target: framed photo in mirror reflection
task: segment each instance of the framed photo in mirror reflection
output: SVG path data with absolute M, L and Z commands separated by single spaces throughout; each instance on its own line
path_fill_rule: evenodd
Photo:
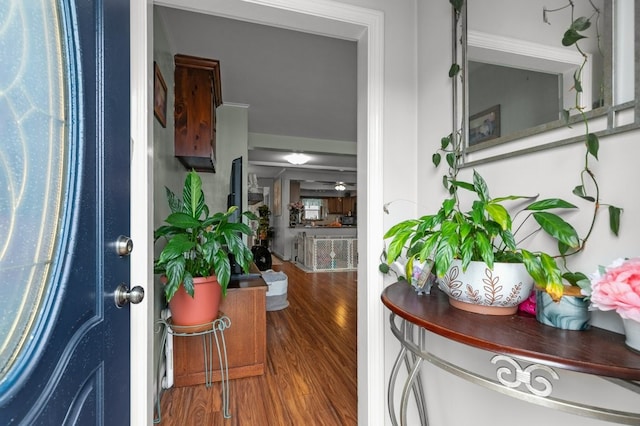
M 500 112 L 500 105 L 498 104 L 469 117 L 469 146 L 473 146 L 486 141 L 500 137 L 501 133 Z

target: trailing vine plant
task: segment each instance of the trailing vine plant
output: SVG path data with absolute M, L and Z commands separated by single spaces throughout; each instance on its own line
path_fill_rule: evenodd
M 602 203 L 598 181 L 591 167 L 591 160 L 598 160 L 600 143 L 597 134 L 591 132 L 589 126 L 588 107 L 581 104 L 582 84 L 582 75 L 589 57 L 580 45 L 580 41 L 589 37 L 584 33 L 595 23 L 598 51 L 602 54 L 598 24 L 601 13 L 592 0 L 588 0 L 594 12 L 588 17 L 574 17 L 575 5 L 573 0 L 568 0 L 567 4 L 556 9 L 543 8 L 543 22 L 550 24 L 549 14 L 571 8 L 571 24 L 563 34 L 562 45 L 566 47 L 574 47 L 584 59 L 581 64 L 575 71 L 573 77 L 575 96 L 575 105 L 562 111 L 561 115 L 567 126 L 571 127 L 571 113 L 577 113 L 584 128 L 584 145 L 585 149 L 583 166 L 579 173 L 580 183 L 574 187 L 572 193 L 593 205 L 590 223 L 586 234 L 579 240 L 579 245 L 571 247 L 559 239 L 558 244 L 559 254 L 554 258 L 560 258 L 566 271 L 566 258 L 583 251 L 594 229 L 597 216 L 601 207 L 608 206 L 609 220 L 609 228 L 614 235 L 618 236 L 620 227 L 620 217 L 623 210 L 617 206 Z M 464 136 L 460 130 L 441 139 L 441 147 L 432 155 L 432 161 L 435 166 L 439 166 L 444 155 L 448 168 L 448 173 L 443 176 L 443 185 L 456 200 L 459 186 L 451 183 L 456 182 L 463 153 Z M 465 0 L 449 0 L 454 12 L 454 24 L 458 26 Z M 579 281 L 587 277 L 581 272 L 565 272 L 561 277 L 573 286 Z M 449 78 L 456 78 L 461 72 L 461 66 L 454 61 L 449 70 Z M 538 267 L 533 267 L 529 271 L 539 285 L 545 282 L 544 277 L 534 271 Z M 558 283 L 552 285 L 551 294 L 560 292 Z

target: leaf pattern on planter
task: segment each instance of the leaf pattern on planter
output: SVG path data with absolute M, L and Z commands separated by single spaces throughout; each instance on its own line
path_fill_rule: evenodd
M 514 286 L 513 287 L 511 291 L 505 300 L 502 304 L 506 306 L 508 305 L 519 304 L 523 298 L 519 297 L 523 287 L 523 284 L 524 283 L 520 282 Z
M 448 293 L 454 297 L 459 297 L 463 294 L 461 288 L 463 284 L 462 281 L 458 280 L 457 279 L 460 273 L 460 269 L 456 266 L 452 266 L 449 270 L 445 275 L 442 280 L 444 285 L 448 288 Z
M 478 304 L 482 304 L 483 302 L 479 290 L 474 290 L 472 286 L 468 285 L 466 285 L 466 295 L 469 300 L 473 303 Z
M 493 277 L 493 272 L 490 268 L 485 268 L 485 278 L 482 280 L 484 284 L 483 288 L 485 292 L 485 305 L 498 305 L 503 296 L 500 292 L 502 291 L 503 287 L 502 285 L 499 285 L 500 277 L 498 276 Z

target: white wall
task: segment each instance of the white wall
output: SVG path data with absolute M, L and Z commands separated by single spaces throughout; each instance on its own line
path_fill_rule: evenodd
M 242 211 L 248 210 L 247 199 L 247 163 L 248 117 L 249 109 L 247 105 L 229 104 L 224 104 L 217 108 L 216 165 L 216 173 L 202 173 L 204 195 L 211 212 L 227 211 L 227 196 L 230 191 L 230 181 L 232 160 L 239 157 L 243 159 L 242 177 L 243 181 Z
M 434 168 L 430 162 L 431 155 L 439 145 L 440 138 L 450 132 L 451 91 L 447 72 L 451 63 L 450 42 L 451 23 L 449 2 L 444 1 L 435 3 L 423 1 L 419 3 L 418 21 L 419 89 L 419 144 L 415 166 L 422 164 L 418 171 L 419 192 L 417 197 L 421 213 L 434 212 L 445 194 L 441 184 L 442 171 Z M 616 238 L 609 234 L 606 212 L 599 216 L 595 231 L 585 252 L 571 259 L 570 266 L 589 272 L 617 257 L 637 255 L 640 226 L 633 220 L 640 215 L 640 199 L 628 183 L 640 181 L 640 171 L 634 164 L 640 150 L 636 142 L 640 132 L 636 131 L 601 139 L 600 160 L 592 166 L 600 181 L 603 201 L 625 208 L 621 223 L 621 236 Z M 437 425 L 512 425 L 515 418 L 520 425 L 556 424 L 571 425 L 604 425 L 609 423 L 561 413 L 521 402 L 464 382 L 432 367 L 426 367 L 423 371 L 431 423 Z M 488 182 L 493 195 L 541 193 L 542 197 L 556 195 L 582 205 L 585 209 L 572 218 L 582 235 L 586 230 L 589 213 L 572 193 L 572 188 L 579 183 L 579 174 L 584 154 L 583 145 L 576 144 L 531 155 L 493 162 L 476 167 Z M 630 409 L 637 405 L 637 397 L 621 393 L 618 388 L 599 379 L 578 374 L 562 372 L 558 391 L 565 397 L 584 402 L 597 402 L 607 405 L 618 399 L 623 408 Z M 430 335 L 433 351 L 446 359 L 457 359 L 475 369 L 486 370 L 490 354 Z M 617 318 L 608 315 L 595 315 L 594 324 L 621 331 Z M 387 353 L 397 351 L 397 346 L 390 336 Z M 468 178 L 472 170 L 463 170 L 461 178 Z M 389 370 L 393 360 L 389 355 L 386 360 Z
M 166 127 L 162 127 L 158 120 L 154 118 L 153 123 L 153 145 L 154 149 L 153 160 L 154 183 L 153 188 L 153 210 L 154 214 L 152 227 L 155 229 L 162 225 L 165 218 L 171 213 L 166 199 L 165 186 L 169 187 L 175 192 L 181 191 L 184 180 L 184 167 L 173 157 L 174 125 L 173 115 L 174 95 L 174 62 L 173 57 L 175 53 L 171 49 L 164 26 L 154 13 L 153 57 L 159 68 L 167 87 L 167 112 Z M 164 306 L 164 292 L 157 276 L 154 276 L 154 288 L 153 315 L 154 321 L 160 317 L 160 312 Z M 153 368 L 154 386 L 154 393 L 159 391 L 159 380 L 157 376 L 159 357 L 155 355 Z M 160 343 L 161 335 L 154 334 L 154 354 L 158 354 L 162 351 Z M 161 244 L 155 244 L 154 249 L 154 259 L 158 256 L 162 248 Z

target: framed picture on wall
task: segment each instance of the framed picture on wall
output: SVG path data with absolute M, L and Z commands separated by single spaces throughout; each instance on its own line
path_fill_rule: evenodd
M 500 106 L 499 104 L 473 115 L 469 119 L 469 146 L 472 146 L 482 142 L 500 137 L 501 132 L 500 117 Z
M 156 62 L 154 62 L 154 113 L 156 117 L 162 126 L 162 127 L 166 127 L 167 99 L 167 87 L 160 70 Z
M 273 216 L 280 216 L 282 213 L 282 198 L 281 187 L 282 183 L 280 178 L 274 179 L 273 189 Z

